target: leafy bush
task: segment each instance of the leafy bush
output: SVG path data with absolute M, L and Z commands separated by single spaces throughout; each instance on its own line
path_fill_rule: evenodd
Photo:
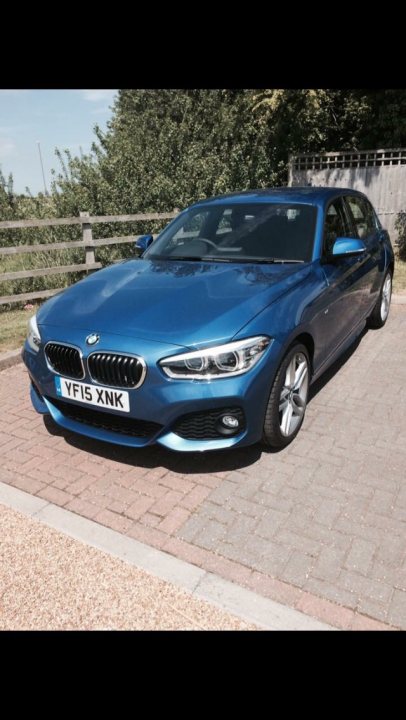
M 397 216 L 395 224 L 395 228 L 398 233 L 398 240 L 399 258 L 406 260 L 406 211 L 401 211 Z

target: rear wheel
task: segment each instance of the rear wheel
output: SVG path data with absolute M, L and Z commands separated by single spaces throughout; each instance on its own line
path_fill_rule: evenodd
M 381 328 L 385 324 L 389 314 L 392 290 L 392 275 L 390 271 L 388 271 L 385 276 L 377 302 L 371 314 L 368 319 L 369 326 L 373 328 Z
M 295 344 L 287 353 L 283 359 L 275 378 L 271 391 L 265 416 L 263 435 L 263 442 L 270 447 L 282 448 L 288 445 L 298 433 L 303 422 L 307 403 L 310 377 L 310 363 L 307 348 L 301 344 Z

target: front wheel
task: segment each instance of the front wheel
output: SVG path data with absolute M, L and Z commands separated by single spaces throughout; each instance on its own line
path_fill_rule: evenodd
M 385 276 L 377 302 L 371 314 L 368 319 L 369 326 L 373 328 L 381 328 L 386 322 L 389 313 L 392 290 L 392 276 L 390 271 L 388 271 Z
M 308 398 L 310 375 L 310 363 L 307 348 L 301 344 L 295 344 L 287 353 L 282 361 L 274 381 L 269 398 L 265 416 L 263 434 L 263 442 L 270 447 L 282 448 L 288 445 L 298 433 L 303 422 Z

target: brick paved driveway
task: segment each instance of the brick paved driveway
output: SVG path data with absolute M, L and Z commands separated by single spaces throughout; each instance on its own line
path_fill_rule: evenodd
M 394 306 L 385 329 L 366 332 L 349 354 L 314 389 L 302 431 L 293 445 L 278 453 L 266 453 L 258 447 L 205 455 L 177 455 L 156 447 L 140 450 L 112 446 L 68 433 L 33 412 L 28 396 L 28 377 L 21 364 L 0 373 L 0 479 L 110 527 L 340 627 L 377 628 L 386 623 L 406 630 L 406 307 Z

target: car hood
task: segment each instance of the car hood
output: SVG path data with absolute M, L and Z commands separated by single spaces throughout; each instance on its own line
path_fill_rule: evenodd
M 89 332 L 104 332 L 192 347 L 209 342 L 225 341 L 232 338 L 245 324 L 281 295 L 304 280 L 310 272 L 310 265 L 296 264 L 262 264 L 150 260 L 129 260 L 109 267 L 91 275 L 46 302 L 37 313 L 38 324 L 85 330 Z

